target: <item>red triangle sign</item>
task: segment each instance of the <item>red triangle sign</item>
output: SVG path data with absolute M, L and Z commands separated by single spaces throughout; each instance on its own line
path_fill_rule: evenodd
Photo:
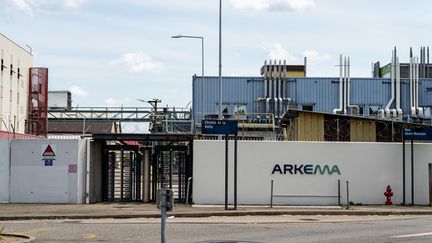
M 48 145 L 44 152 L 42 156 L 55 156 L 55 154 L 51 146 L 49 145 Z

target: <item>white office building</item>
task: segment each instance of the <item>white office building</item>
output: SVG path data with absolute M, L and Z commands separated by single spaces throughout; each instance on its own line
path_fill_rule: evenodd
M 1 33 L 0 34 L 0 55 L 1 61 L 0 66 L 0 131 L 4 131 L 20 133 L 25 133 L 25 124 L 28 112 L 28 97 L 29 89 L 28 85 L 29 81 L 29 69 L 32 65 L 33 57 L 31 53 L 8 38 Z

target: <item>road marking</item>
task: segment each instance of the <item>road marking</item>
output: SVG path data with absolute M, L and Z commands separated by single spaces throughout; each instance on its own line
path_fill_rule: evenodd
M 92 239 L 96 238 L 96 234 L 82 234 L 81 236 L 85 239 Z
M 406 238 L 415 237 L 428 236 L 432 235 L 432 232 L 427 232 L 429 233 L 425 233 L 411 234 L 401 235 L 395 236 L 390 237 L 392 238 Z
M 56 228 L 34 228 L 36 229 L 27 230 L 29 231 L 25 231 L 13 232 L 16 234 L 21 234 L 28 235 L 32 234 L 37 233 L 48 231 L 55 229 Z

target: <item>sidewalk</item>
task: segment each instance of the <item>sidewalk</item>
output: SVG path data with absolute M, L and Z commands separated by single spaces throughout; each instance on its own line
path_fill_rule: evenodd
M 113 218 L 156 218 L 160 217 L 160 211 L 154 204 L 142 203 L 99 203 L 90 205 L 78 204 L 0 204 L 0 220 L 19 220 L 42 219 L 68 219 Z M 221 216 L 267 215 L 355 215 L 359 216 L 364 215 L 432 215 L 432 207 L 422 206 L 352 206 L 349 210 L 338 207 L 280 207 L 268 208 L 270 207 L 239 206 L 237 210 L 226 210 L 222 207 L 214 206 L 202 206 L 186 207 L 183 205 L 178 205 L 168 214 L 177 217 L 198 217 Z

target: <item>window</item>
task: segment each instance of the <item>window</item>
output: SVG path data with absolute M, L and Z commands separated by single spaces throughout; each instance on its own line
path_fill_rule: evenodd
M 302 105 L 302 110 L 307 111 L 314 111 L 314 105 Z
M 426 87 L 426 92 L 432 92 L 432 87 Z

